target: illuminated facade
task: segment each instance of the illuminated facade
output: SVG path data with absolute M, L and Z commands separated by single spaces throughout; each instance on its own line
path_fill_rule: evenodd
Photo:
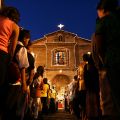
M 78 37 L 76 34 L 66 31 L 60 29 L 60 30 L 44 35 L 44 37 L 33 41 L 32 44 L 32 50 L 34 53 L 36 61 L 35 63 L 36 67 L 40 65 L 41 65 L 45 67 L 45 77 L 46 77 L 54 84 L 59 88 L 62 86 L 62 87 L 69 83 L 73 78 L 73 76 L 77 74 L 77 71 L 82 60 L 82 55 L 87 52 L 91 50 L 91 41 L 83 38 Z

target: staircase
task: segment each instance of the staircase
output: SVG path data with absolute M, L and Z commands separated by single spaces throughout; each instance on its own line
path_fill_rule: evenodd
M 51 114 L 46 115 L 42 115 L 42 119 L 40 117 L 39 120 L 76 120 L 77 120 L 75 116 L 70 114 L 71 113 L 64 112 L 64 110 L 58 110 L 58 112 Z

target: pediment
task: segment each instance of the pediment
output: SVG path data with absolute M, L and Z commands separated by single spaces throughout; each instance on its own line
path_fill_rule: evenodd
M 42 38 L 32 41 L 32 45 L 44 45 L 46 40 L 44 36 L 43 38 Z
M 85 39 L 78 36 L 77 35 L 77 34 L 62 30 L 60 30 L 44 35 L 44 37 L 36 40 L 31 43 L 34 45 L 45 45 L 45 43 L 64 43 L 62 42 L 69 43 L 73 43 L 77 42 L 79 45 L 79 43 L 82 44 L 86 44 L 90 43 L 90 40 Z
M 61 35 L 65 34 L 63 35 L 69 35 L 75 37 L 76 35 L 77 34 L 73 33 L 63 30 L 59 30 L 45 35 L 47 37 L 53 36 L 61 34 Z

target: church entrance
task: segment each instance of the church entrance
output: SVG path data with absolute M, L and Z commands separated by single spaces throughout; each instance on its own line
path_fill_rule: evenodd
M 60 89 L 67 86 L 71 81 L 69 77 L 69 76 L 62 74 L 58 74 L 55 76 L 54 77 L 51 82 L 52 82 L 53 85 L 55 85 L 57 91 L 58 91 L 62 90 Z
M 62 74 L 58 74 L 55 76 L 54 77 L 51 82 L 52 82 L 52 85 L 54 85 L 56 89 L 57 93 L 58 107 L 58 109 L 64 109 L 64 95 L 66 86 L 70 83 L 70 79 L 69 76 Z

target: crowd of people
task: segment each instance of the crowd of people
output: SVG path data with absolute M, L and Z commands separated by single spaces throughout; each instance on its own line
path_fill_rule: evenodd
M 40 117 L 43 117 L 39 115 L 48 115 L 50 113 L 55 113 L 56 111 L 57 106 L 56 105 L 56 97 L 57 93 L 53 86 L 52 86 L 48 83 L 48 79 L 47 78 L 43 76 L 44 72 L 44 67 L 42 66 L 38 66 L 36 73 L 34 75 L 33 80 L 30 86 L 30 90 L 31 94 L 30 92 L 29 106 L 28 104 L 29 108 L 29 114 L 27 114 L 28 119 L 30 119 L 30 117 L 36 119 L 36 120 Z
M 13 119 L 18 120 L 33 119 L 37 119 L 40 111 L 40 113 L 47 114 L 48 112 L 49 106 L 55 104 L 55 97 L 50 97 L 52 96 L 56 96 L 56 92 L 55 95 L 52 95 L 53 89 L 49 88 L 53 88 L 47 83 L 48 79 L 43 77 L 44 70 L 44 66 L 38 66 L 36 73 L 35 70 L 35 59 L 30 50 L 31 43 L 30 39 L 31 35 L 30 30 L 25 29 L 19 26 L 18 23 L 20 19 L 20 14 L 17 8 L 9 6 L 4 6 L 0 11 L 0 99 L 0 120 L 8 120 Z M 55 107 L 51 109 L 55 109 L 54 113 L 56 109 L 56 105 L 53 106 Z M 48 92 L 49 94 L 49 105 L 48 102 Z M 34 109 L 32 108 L 34 105 Z
M 91 54 L 84 54 L 83 56 L 83 60 L 85 63 L 83 67 L 84 68 L 79 68 L 82 70 L 80 74 L 83 76 L 78 77 L 78 78 L 77 82 L 72 85 L 74 89 L 73 90 L 77 92 L 71 92 L 71 89 L 69 89 L 70 93 L 69 102 L 69 107 L 72 104 L 72 110 L 79 120 L 81 116 L 83 119 L 92 120 L 120 120 L 120 89 L 119 84 L 120 58 L 119 49 L 120 49 L 119 45 L 120 37 L 120 10 L 119 1 L 117 0 L 101 0 L 98 4 L 96 10 L 97 8 L 98 17 L 96 20 L 96 26 L 94 34 L 92 36 L 91 41 L 92 39 L 91 48 Z M 84 83 L 85 87 L 85 91 L 81 93 L 81 89 L 77 89 Z M 83 79 L 83 82 L 79 82 Z M 75 85 L 76 83 L 76 87 L 74 87 Z M 74 105 L 76 105 L 76 107 L 73 106 Z M 76 99 L 77 96 L 77 101 Z
M 71 82 L 68 86 L 66 93 L 67 103 L 65 108 L 67 108 L 66 111 L 70 112 L 70 113 L 75 115 L 76 116 L 78 120 L 82 119 L 83 120 L 100 120 L 101 114 L 100 105 L 99 88 L 99 74 L 97 68 L 95 66 L 94 62 L 92 58 L 92 54 L 89 54 L 87 53 L 83 55 L 83 61 L 84 61 L 83 65 L 80 66 L 80 74 L 74 76 L 73 82 Z
M 97 9 L 98 17 L 96 20 L 96 25 L 94 33 L 91 39 L 91 54 L 84 54 L 83 57 L 84 65 L 80 69 L 80 73 L 74 76 L 74 80 L 68 86 L 68 88 L 65 94 L 65 110 L 73 114 L 73 112 L 78 119 L 97 120 L 120 120 L 120 89 L 119 85 L 120 57 L 119 51 L 120 31 L 120 11 L 119 0 L 100 0 L 96 8 Z M 6 6 L 0 9 L 0 120 L 13 120 L 38 119 L 39 115 L 44 114 L 46 115 L 50 112 L 54 113 L 57 109 L 56 104 L 56 92 L 54 87 L 48 84 L 48 79 L 44 77 L 44 66 L 38 66 L 36 71 L 34 70 L 35 66 L 35 59 L 31 53 L 30 49 L 31 43 L 30 39 L 31 35 L 29 30 L 22 28 L 18 25 L 20 18 L 20 14 L 17 8 L 9 6 Z

